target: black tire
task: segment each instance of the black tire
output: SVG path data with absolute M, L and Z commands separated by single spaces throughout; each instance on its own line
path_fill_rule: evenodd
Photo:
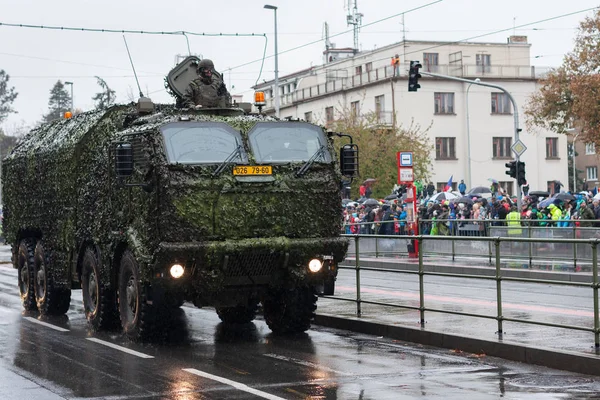
M 23 308 L 27 311 L 33 311 L 37 310 L 37 306 L 35 296 L 35 292 L 34 257 L 34 240 L 27 238 L 20 241 L 17 253 L 16 262 L 16 266 L 18 270 L 18 283 L 21 301 Z
M 107 279 L 103 277 L 101 269 L 101 264 L 95 251 L 91 248 L 87 248 L 84 253 L 81 270 L 81 284 L 83 301 L 86 318 L 90 326 L 95 330 L 101 330 L 110 329 L 118 326 L 119 319 L 116 298 L 116 290 Z
M 43 315 L 61 315 L 66 313 L 69 309 L 71 294 L 71 290 L 58 287 L 55 283 L 52 266 L 44 249 L 42 242 L 38 242 L 35 247 L 34 256 L 35 296 L 39 312 Z
M 277 290 L 267 295 L 263 302 L 263 311 L 265 320 L 270 329 L 277 334 L 290 334 L 304 332 L 310 328 L 311 323 L 315 316 L 317 298 L 312 287 L 305 286 L 301 286 L 293 289 L 283 290 Z
M 135 341 L 148 338 L 151 336 L 155 328 L 157 316 L 156 307 L 152 304 L 148 304 L 147 299 L 148 288 L 140 282 L 138 264 L 130 250 L 126 250 L 121 259 L 119 275 L 118 294 L 119 313 L 122 327 L 124 332 L 130 339 Z
M 248 305 L 240 305 L 232 307 L 224 307 L 216 308 L 216 312 L 223 323 L 230 324 L 243 324 L 248 323 L 254 320 L 256 316 L 258 308 L 258 302 L 251 300 Z

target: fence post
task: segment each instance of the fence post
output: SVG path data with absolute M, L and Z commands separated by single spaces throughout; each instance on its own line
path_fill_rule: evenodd
M 376 236 L 375 238 L 375 257 L 378 258 L 378 244 L 379 240 Z M 375 232 L 376 235 L 380 234 L 379 233 L 377 229 L 377 232 Z
M 422 234 L 417 237 L 417 242 L 419 250 L 418 254 L 419 266 L 419 292 L 420 304 L 419 308 L 420 312 L 420 321 L 421 327 L 425 327 L 425 319 L 424 314 L 425 316 L 424 293 L 424 278 L 423 255 L 423 245 Z
M 577 244 L 575 243 L 573 243 L 573 254 L 574 268 L 574 272 L 577 272 Z M 573 223 L 573 239 L 576 239 L 576 226 L 574 222 Z
M 491 266 L 492 262 L 492 241 L 488 241 L 489 257 L 489 263 Z M 490 223 L 490 235 L 491 233 L 491 221 Z
M 497 236 L 494 240 L 495 250 L 495 255 L 496 263 L 495 261 L 496 277 L 497 303 L 497 308 L 498 336 L 501 340 L 503 333 L 503 326 L 502 303 L 501 284 L 502 276 L 501 278 L 500 259 L 500 238 Z
M 530 242 L 528 243 L 529 253 L 529 269 L 532 269 L 532 242 Z M 528 238 L 531 239 L 532 237 L 531 222 L 529 222 L 528 227 Z
M 452 261 L 455 261 L 455 239 L 453 235 L 451 240 L 452 250 Z
M 355 258 L 356 280 L 356 292 L 357 312 L 357 316 L 361 316 L 361 297 L 360 292 L 361 294 L 360 285 L 360 272 L 359 257 L 360 259 L 359 250 L 359 235 L 355 235 Z
M 600 328 L 599 305 L 599 296 L 598 294 L 599 290 L 598 271 L 598 264 L 597 249 L 598 241 L 597 239 L 592 242 L 592 262 L 593 284 L 593 293 L 594 315 L 594 325 L 595 347 L 596 353 L 600 352 Z

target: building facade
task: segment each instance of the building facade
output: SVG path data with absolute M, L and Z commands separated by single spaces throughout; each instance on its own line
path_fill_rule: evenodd
M 429 132 L 432 148 L 432 181 L 442 188 L 452 175 L 455 183 L 463 179 L 468 187 L 489 186 L 491 179 L 495 179 L 512 195 L 516 190 L 516 182 L 507 175 L 505 164 L 515 158 L 510 148 L 515 142 L 515 114 L 508 96 L 500 90 L 441 78 L 422 77 L 419 81 L 421 88 L 416 92 L 408 92 L 408 72 L 410 60 L 419 60 L 422 65 L 422 71 L 474 80 L 501 86 L 511 93 L 517 104 L 521 140 L 527 149 L 520 157 L 526 164 L 526 175 L 530 190 L 546 190 L 549 181 L 559 180 L 567 183 L 568 170 L 567 137 L 548 131 L 525 132 L 523 108 L 529 96 L 538 89 L 538 81 L 549 69 L 530 66 L 530 45 L 524 36 L 511 36 L 506 43 L 456 43 L 407 41 L 366 52 L 358 52 L 352 57 L 335 57 L 325 54 L 326 63 L 279 78 L 280 118 L 297 118 L 326 125 L 349 110 L 356 115 L 375 114 L 380 123 L 392 126 L 409 126 L 413 121 L 425 128 L 430 126 Z M 272 81 L 254 87 L 266 92 L 267 106 L 263 111 L 273 114 L 274 90 Z M 399 68 L 394 68 L 391 60 L 398 54 L 401 60 Z M 377 155 L 360 154 L 364 157 Z

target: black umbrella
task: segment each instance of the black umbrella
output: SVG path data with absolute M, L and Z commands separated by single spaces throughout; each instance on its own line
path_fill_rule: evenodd
M 557 194 L 553 197 L 556 199 L 558 199 L 562 201 L 570 201 L 575 199 L 576 198 L 572 195 L 568 193 L 562 193 L 562 192 Z
M 532 191 L 527 194 L 532 195 L 534 195 L 540 197 L 549 197 L 550 195 L 551 194 L 547 191 Z
M 363 204 L 364 205 L 369 206 L 373 205 L 377 205 L 378 207 L 379 203 L 378 200 L 372 198 L 368 198 L 370 199 L 365 200 Z
M 457 200 L 456 199 L 456 203 L 470 204 L 470 205 L 474 204 L 474 202 L 471 197 L 463 196 L 465 197 L 462 197 Z
M 467 194 L 477 193 L 481 194 L 488 193 L 492 193 L 489 187 L 478 186 L 471 189 Z
M 342 205 L 345 205 L 353 201 L 350 199 L 342 199 Z
M 398 195 L 394 194 L 392 194 L 387 196 L 383 199 L 387 200 L 391 200 L 398 199 Z

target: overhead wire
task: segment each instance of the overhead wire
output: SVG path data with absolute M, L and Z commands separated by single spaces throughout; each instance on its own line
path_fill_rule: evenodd
M 439 3 L 444 0 L 437 0 L 418 7 L 413 8 L 406 11 L 389 16 L 361 26 L 362 28 L 376 24 L 417 10 Z M 310 42 L 293 48 L 278 52 L 279 55 L 283 54 L 303 48 L 323 41 L 322 37 L 321 39 Z M 264 59 L 257 59 L 252 61 L 241 64 L 230 68 L 235 69 L 243 67 L 248 65 L 253 64 L 262 60 L 264 63 Z M 343 35 L 354 31 L 351 29 L 329 36 L 331 38 Z M 274 55 L 270 55 L 265 58 L 270 58 L 274 57 Z

